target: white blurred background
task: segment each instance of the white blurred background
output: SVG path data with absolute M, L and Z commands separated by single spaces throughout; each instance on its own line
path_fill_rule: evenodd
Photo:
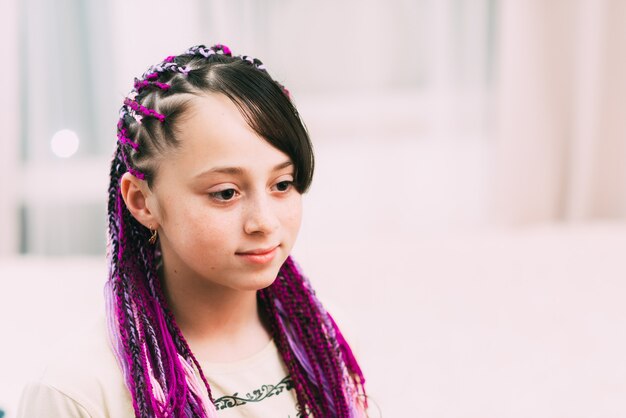
M 12 418 L 23 384 L 36 375 L 51 344 L 93 322 L 103 312 L 102 286 L 106 278 L 105 245 L 108 162 L 114 147 L 117 112 L 135 77 L 153 63 L 196 44 L 226 43 L 233 51 L 259 57 L 292 94 L 315 143 L 317 166 L 313 187 L 305 199 L 305 219 L 294 255 L 351 341 L 367 376 L 369 393 L 385 417 L 480 418 L 521 417 L 626 417 L 626 76 L 626 1 L 616 0 L 316 0 L 215 0 L 86 2 L 78 0 L 3 0 L 0 4 L 0 34 L 3 62 L 0 119 L 0 407 Z

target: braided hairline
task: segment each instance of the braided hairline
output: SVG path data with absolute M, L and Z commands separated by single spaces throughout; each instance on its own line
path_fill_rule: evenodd
M 157 80 L 165 74 L 178 73 L 186 76 L 193 69 L 188 63 L 193 57 L 202 57 L 207 60 L 216 55 L 232 56 L 231 50 L 226 46 L 219 43 L 209 48 L 203 45 L 198 45 L 190 48 L 179 56 L 168 56 L 160 63 L 153 65 L 144 72 L 141 79 L 135 79 L 134 87 L 125 99 L 119 115 L 117 139 L 122 151 L 122 156 L 129 172 L 139 179 L 145 179 L 145 175 L 131 164 L 130 152 L 139 150 L 139 144 L 131 138 L 128 132 L 127 120 L 131 118 L 141 125 L 144 117 L 154 117 L 161 122 L 165 121 L 166 116 L 144 106 L 137 100 L 137 96 L 146 89 L 155 87 L 163 91 L 168 91 L 172 85 Z M 263 72 L 267 73 L 266 67 L 259 59 L 244 55 L 234 56 Z M 183 65 L 175 61 L 180 57 L 190 57 L 189 61 Z M 289 91 L 279 84 L 285 93 L 289 96 Z

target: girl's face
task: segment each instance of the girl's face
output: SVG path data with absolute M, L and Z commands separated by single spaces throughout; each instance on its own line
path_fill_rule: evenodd
M 168 282 L 181 279 L 191 280 L 202 286 L 221 286 L 239 290 L 256 290 L 269 286 L 275 279 L 279 269 L 291 251 L 300 227 L 302 210 L 301 195 L 293 186 L 294 167 L 289 157 L 268 143 L 248 126 L 236 105 L 223 94 L 211 94 L 206 96 L 194 98 L 191 107 L 179 126 L 180 148 L 160 161 L 156 181 L 145 202 L 152 210 L 159 227 L 159 239 L 166 273 L 177 277 L 168 277 Z

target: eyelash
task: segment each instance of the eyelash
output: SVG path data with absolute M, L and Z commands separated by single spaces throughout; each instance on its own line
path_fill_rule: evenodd
M 219 202 L 229 202 L 233 200 L 233 197 L 240 193 L 233 188 L 229 188 L 222 190 L 218 191 L 209 193 L 209 196 L 213 199 Z M 286 180 L 276 183 L 276 185 L 285 184 L 288 186 L 285 190 L 279 190 L 280 193 L 286 193 L 290 191 L 293 187 L 293 181 Z M 232 197 L 228 199 L 222 199 L 223 195 L 222 194 L 230 191 L 234 192 Z

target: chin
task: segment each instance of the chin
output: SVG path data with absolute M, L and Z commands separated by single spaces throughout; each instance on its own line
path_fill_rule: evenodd
M 243 275 L 240 274 L 233 278 L 229 286 L 234 289 L 244 291 L 253 291 L 260 290 L 269 286 L 275 281 L 279 269 L 275 269 L 271 268 L 263 271 L 249 272 Z
M 271 271 L 265 272 L 259 277 L 254 284 L 254 290 L 260 290 L 268 287 L 273 284 L 277 277 L 278 271 L 280 269 L 271 269 Z

